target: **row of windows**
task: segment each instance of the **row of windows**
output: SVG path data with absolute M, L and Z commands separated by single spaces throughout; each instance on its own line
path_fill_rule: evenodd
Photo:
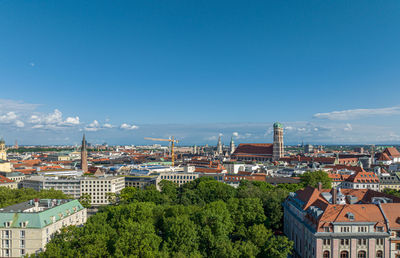
M 8 240 L 3 240 L 2 243 L 2 248 L 11 248 L 12 244 L 11 246 L 12 241 L 7 239 Z M 25 248 L 25 240 L 19 240 L 19 248 Z
M 192 176 L 180 175 L 177 176 L 177 175 L 172 176 L 171 174 L 171 176 L 167 175 L 161 175 L 161 179 L 184 179 L 193 180 L 197 178 L 196 176 Z
M 364 251 L 359 251 L 357 254 L 357 258 L 366 258 L 367 256 L 366 252 Z M 347 251 L 341 251 L 340 254 L 340 258 L 349 258 L 349 252 Z M 330 251 L 324 251 L 323 254 L 323 258 L 331 258 L 331 256 Z M 379 250 L 379 251 L 376 252 L 376 257 L 379 258 L 383 258 L 383 252 Z
M 2 257 L 10 257 L 11 252 L 10 249 L 4 249 L 3 252 Z M 20 255 L 23 256 L 26 254 L 25 249 L 20 249 Z
M 367 239 L 358 239 L 357 241 L 358 245 L 362 246 L 366 246 L 367 244 Z M 383 238 L 379 238 L 377 239 L 376 240 L 376 245 L 382 245 L 384 244 L 384 240 Z M 340 242 L 341 245 L 349 245 L 349 239 L 341 239 Z M 323 245 L 328 245 L 328 247 L 331 243 L 331 240 L 329 239 L 323 239 Z M 400 244 L 397 244 L 396 249 L 396 250 L 400 250 Z
M 12 231 L 10 230 L 3 230 L 2 233 L 2 237 L 3 239 L 7 239 L 12 238 Z M 20 232 L 19 236 L 21 239 L 25 238 L 25 230 L 20 230 Z

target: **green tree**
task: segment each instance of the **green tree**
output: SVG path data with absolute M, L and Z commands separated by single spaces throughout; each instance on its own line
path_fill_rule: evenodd
M 84 193 L 80 196 L 79 201 L 82 205 L 82 206 L 86 208 L 90 208 L 91 206 L 91 195 L 87 193 Z
M 327 189 L 331 188 L 332 179 L 330 178 L 326 172 L 320 170 L 318 171 L 310 171 L 303 173 L 305 174 L 300 175 L 301 182 L 303 186 L 305 186 L 318 187 L 318 183 L 321 182 L 323 188 Z

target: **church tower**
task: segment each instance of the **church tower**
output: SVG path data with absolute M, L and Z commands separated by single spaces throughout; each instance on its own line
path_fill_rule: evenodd
M 273 145 L 273 160 L 275 161 L 280 159 L 284 154 L 283 134 L 283 126 L 281 123 L 277 122 L 273 125 L 274 130 Z
M 235 146 L 233 139 L 233 137 L 231 137 L 230 146 L 229 151 L 231 156 L 234 152 L 236 147 Z
M 2 160 L 6 161 L 7 159 L 6 149 L 5 146 L 5 142 L 3 138 L 1 138 L 0 141 L 0 160 Z
M 222 155 L 223 153 L 223 149 L 221 140 L 221 136 L 220 135 L 218 140 L 217 147 L 217 153 L 218 155 Z
M 81 168 L 83 172 L 83 173 L 87 173 L 88 171 L 87 154 L 87 149 L 85 137 L 85 133 L 83 136 L 81 150 Z

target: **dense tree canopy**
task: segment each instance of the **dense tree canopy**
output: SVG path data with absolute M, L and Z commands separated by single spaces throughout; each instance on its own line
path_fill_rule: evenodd
M 12 189 L 5 187 L 0 187 L 0 208 L 8 206 L 26 201 L 36 198 L 43 199 L 66 199 L 71 198 L 66 195 L 61 191 L 57 191 L 52 189 L 50 190 L 42 190 L 38 192 L 33 189 L 29 188 L 16 189 Z
M 45 252 L 39 255 L 43 257 L 223 257 L 286 257 L 292 251 L 292 243 L 285 236 L 277 235 L 275 230 L 281 230 L 283 212 L 281 204 L 288 194 L 287 186 L 273 186 L 264 182 L 253 182 L 243 181 L 237 189 L 209 178 L 200 178 L 179 187 L 173 183 L 166 181 L 160 183 L 161 192 L 150 186 L 145 190 L 127 187 L 118 197 L 119 203 L 102 208 L 100 212 L 90 217 L 84 227 L 72 227 L 63 228 L 49 243 Z
M 318 187 L 318 183 L 321 182 L 323 188 L 328 189 L 332 187 L 331 182 L 332 184 L 332 179 L 327 175 L 329 174 L 321 170 L 318 171 L 310 171 L 300 175 L 301 182 L 303 186 L 305 186 Z

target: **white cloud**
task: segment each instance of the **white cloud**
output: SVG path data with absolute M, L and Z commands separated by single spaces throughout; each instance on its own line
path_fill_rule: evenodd
M 106 123 L 102 126 L 105 128 L 113 128 L 114 126 L 108 123 Z
M 134 130 L 139 128 L 138 126 L 134 125 L 130 125 L 126 123 L 122 123 L 124 124 L 121 124 L 120 128 L 124 130 Z
M 16 126 L 20 128 L 21 128 L 25 126 L 24 122 L 23 122 L 19 120 L 18 119 L 15 123 Z
M 382 108 L 374 109 L 355 109 L 339 111 L 335 111 L 326 113 L 320 113 L 314 114 L 314 118 L 322 119 L 335 120 L 346 120 L 357 119 L 365 117 L 375 116 L 390 115 L 400 115 L 400 106 L 395 106 L 397 107 Z
M 78 116 L 74 117 L 67 117 L 67 118 L 64 123 L 65 124 L 75 125 L 79 125 L 80 124 L 80 120 Z
M 97 131 L 101 129 L 100 127 L 100 123 L 96 120 L 93 121 L 93 122 L 88 125 L 88 126 L 83 129 L 87 131 L 91 131 L 93 132 Z
M 351 124 L 349 123 L 347 123 L 345 128 L 343 129 L 346 131 L 352 131 L 353 129 Z
M 238 132 L 234 132 L 233 131 L 232 136 L 237 137 L 239 136 L 239 133 Z
M 15 112 L 8 112 L 5 114 L 0 116 L 0 123 L 10 123 L 17 119 L 17 116 Z

